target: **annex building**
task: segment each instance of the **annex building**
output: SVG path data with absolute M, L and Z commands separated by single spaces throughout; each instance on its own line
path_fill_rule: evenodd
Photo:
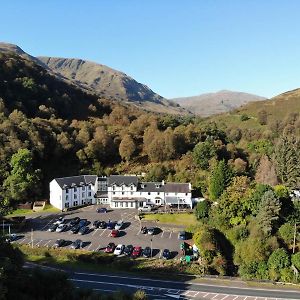
M 81 175 L 71 177 L 55 178 L 50 183 L 50 203 L 55 207 L 62 210 L 79 206 L 91 204 L 107 204 L 112 208 L 136 208 L 148 205 L 162 206 L 173 205 L 180 207 L 192 207 L 191 183 L 178 183 L 152 182 L 141 182 L 137 176 L 130 175 L 113 175 L 106 177 L 99 177 L 95 175 Z

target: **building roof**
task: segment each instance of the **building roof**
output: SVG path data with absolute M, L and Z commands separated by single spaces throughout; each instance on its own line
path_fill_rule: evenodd
M 190 185 L 189 183 L 166 183 L 164 186 L 164 191 L 167 193 L 189 193 L 191 192 Z
M 162 182 L 141 182 L 138 187 L 138 191 L 141 192 L 164 192 L 164 184 L 163 186 Z
M 55 178 L 55 179 L 61 188 L 64 189 L 75 187 L 83 186 L 91 184 L 95 184 L 97 177 L 96 175 L 79 175 L 81 176 L 76 176 L 59 178 Z
M 108 177 L 108 186 L 112 186 L 114 184 L 118 186 L 120 186 L 124 185 L 129 186 L 133 184 L 133 185 L 137 186 L 138 184 L 138 178 L 137 176 L 117 175 L 112 175 Z

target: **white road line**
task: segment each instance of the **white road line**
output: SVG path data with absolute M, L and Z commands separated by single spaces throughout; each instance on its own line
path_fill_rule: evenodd
M 106 231 L 106 230 L 105 228 L 99 236 L 101 237 Z
M 213 299 L 219 295 L 220 294 L 214 294 L 216 295 L 212 298 L 210 299 Z
M 229 295 L 225 295 L 221 300 L 222 300 L 226 299 Z M 255 300 L 256 300 L 256 299 L 255 298 Z
M 45 243 L 44 247 L 45 247 L 53 240 L 50 239 L 49 241 Z
M 236 297 L 232 300 L 236 300 L 237 297 L 238 299 L 238 296 L 234 296 Z
M 163 238 L 164 231 L 162 231 L 161 238 Z
M 87 248 L 88 252 L 89 250 L 92 245 L 92 243 L 90 243 L 90 244 Z
M 206 297 L 211 293 L 206 293 L 203 297 L 205 298 Z
M 93 236 L 97 233 L 99 229 L 94 229 L 94 231 L 92 235 Z
M 138 232 L 136 235 L 140 235 L 141 232 L 140 228 Z
M 172 232 L 171 230 L 169 237 L 169 239 L 171 239 L 172 233 Z
M 23 240 L 26 240 L 26 237 L 20 240 L 19 241 L 18 243 L 21 244 L 25 241 Z
M 45 226 L 43 226 L 41 230 L 43 230 L 56 218 L 52 218 Z
M 162 250 L 160 250 L 159 255 L 159 259 L 160 259 L 162 254 Z

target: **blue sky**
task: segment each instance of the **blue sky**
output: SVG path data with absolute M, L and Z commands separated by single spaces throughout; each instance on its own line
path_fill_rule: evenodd
M 39 55 L 83 58 L 103 64 L 122 71 L 148 86 L 156 92 L 167 98 L 196 95 L 202 93 L 226 89 L 248 92 L 269 97 L 291 89 L 300 87 L 300 1 L 258 0 L 151 0 L 147 1 L 137 0 L 100 0 L 70 1 L 66 0 L 36 1 L 1 1 L 0 35 L 1 40 L 19 45 L 23 50 L 35 56 Z

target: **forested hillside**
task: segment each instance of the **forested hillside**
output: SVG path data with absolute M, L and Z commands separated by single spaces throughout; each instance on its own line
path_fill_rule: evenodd
M 200 225 L 192 230 L 196 232 L 195 239 L 203 256 L 202 266 L 206 273 L 221 274 L 239 274 L 248 278 L 268 278 L 288 281 L 291 276 L 291 252 L 293 241 L 291 234 L 294 222 L 300 221 L 300 207 L 297 201 L 291 202 L 289 190 L 299 186 L 300 170 L 299 114 L 287 109 L 285 116 L 270 123 L 262 112 L 254 118 L 243 113 L 236 123 L 234 117 L 227 122 L 218 118 L 205 120 L 188 116 L 155 115 L 88 95 L 48 74 L 46 70 L 30 61 L 15 55 L 0 54 L 0 163 L 1 213 L 5 213 L 18 202 L 49 197 L 48 185 L 51 178 L 79 174 L 146 173 L 145 180 L 159 180 L 191 182 L 196 195 L 204 195 L 208 200 L 201 203 L 196 210 Z M 298 255 L 292 262 L 300 267 Z

